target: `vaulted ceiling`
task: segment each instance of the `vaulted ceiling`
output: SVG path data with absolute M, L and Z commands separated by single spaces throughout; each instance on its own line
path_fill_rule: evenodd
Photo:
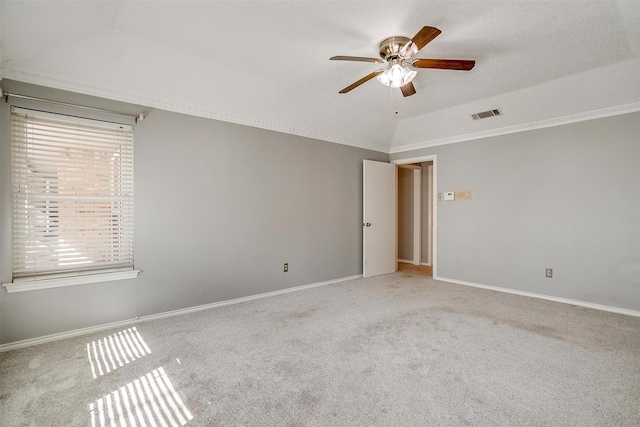
M 387 152 L 394 152 L 573 120 L 640 109 L 640 2 L 635 0 L 575 1 L 130 1 L 0 1 L 0 72 L 4 78 L 263 128 Z M 334 55 L 376 57 L 378 42 L 394 34 L 411 37 L 426 24 L 443 32 L 417 54 L 417 58 L 475 59 L 476 67 L 470 71 L 420 69 L 413 83 L 418 93 L 405 99 L 398 89 L 384 87 L 374 79 L 344 95 L 338 91 L 382 66 L 364 62 L 328 61 Z M 499 107 L 503 116 L 473 121 L 470 114 Z

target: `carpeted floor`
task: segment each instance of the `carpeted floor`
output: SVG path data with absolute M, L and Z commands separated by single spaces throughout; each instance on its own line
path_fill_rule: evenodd
M 128 328 L 68 339 L 0 354 L 0 426 L 161 426 L 462 426 L 640 426 L 640 319 L 513 295 L 438 282 L 416 270 L 406 270 L 391 275 L 357 280 L 156 321 L 142 322 Z

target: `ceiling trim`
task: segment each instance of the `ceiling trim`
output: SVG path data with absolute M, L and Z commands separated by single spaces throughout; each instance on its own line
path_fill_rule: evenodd
M 0 68 L 0 74 L 5 78 L 21 82 L 98 97 L 179 113 L 252 127 L 334 143 L 359 148 L 385 153 L 389 154 L 389 146 L 350 140 L 336 137 L 318 132 L 302 130 L 286 126 L 226 114 L 148 98 L 135 96 L 116 91 L 83 85 L 59 79 L 55 79 L 32 73 L 27 73 L 7 68 Z
M 389 154 L 399 153 L 438 146 L 451 144 L 496 136 L 504 135 L 532 130 L 557 126 L 584 121 L 636 112 L 640 111 L 640 102 L 601 109 L 564 116 L 540 121 L 521 124 L 478 132 L 416 143 L 393 147 L 389 150 Z
M 184 114 L 252 127 L 354 147 L 390 154 L 401 153 L 421 149 L 509 134 L 579 122 L 640 111 L 640 102 L 611 107 L 544 120 L 466 134 L 392 147 L 344 139 L 312 131 L 307 131 L 252 119 L 245 118 L 158 100 L 126 94 L 121 92 L 83 85 L 59 79 L 55 79 L 32 73 L 27 73 L 7 68 L 0 68 L 0 73 L 5 78 L 22 82 L 104 98 Z

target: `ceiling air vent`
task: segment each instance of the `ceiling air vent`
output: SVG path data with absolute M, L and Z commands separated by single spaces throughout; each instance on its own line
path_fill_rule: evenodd
M 503 115 L 499 109 L 492 109 L 494 110 L 490 110 L 481 112 L 474 114 L 471 115 L 474 121 L 475 120 L 483 119 L 491 117 Z

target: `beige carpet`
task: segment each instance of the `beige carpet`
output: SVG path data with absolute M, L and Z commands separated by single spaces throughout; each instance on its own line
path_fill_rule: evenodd
M 362 279 L 131 326 L 0 354 L 0 426 L 183 426 L 517 426 L 640 426 L 640 319 L 518 296 L 438 282 L 418 270 L 410 269 L 386 276 Z

